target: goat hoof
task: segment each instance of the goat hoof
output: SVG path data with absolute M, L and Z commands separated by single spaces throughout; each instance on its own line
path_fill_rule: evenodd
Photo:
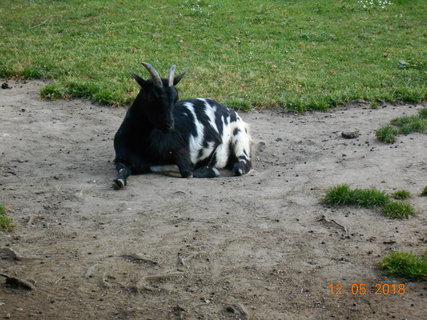
M 232 171 L 233 175 L 236 176 L 240 176 L 244 174 L 243 170 L 240 168 L 234 168 Z
M 125 184 L 126 184 L 124 180 L 122 179 L 115 179 L 113 182 L 113 187 L 115 190 L 119 190 L 123 188 L 124 188 Z
M 181 177 L 184 178 L 193 178 L 193 173 L 190 171 L 186 172 L 181 173 Z

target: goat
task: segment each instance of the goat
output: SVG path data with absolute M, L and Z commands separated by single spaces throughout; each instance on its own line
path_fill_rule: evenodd
M 174 77 L 175 65 L 170 68 L 168 79 L 161 78 L 158 72 L 148 63 L 141 63 L 151 75 L 151 79 L 145 80 L 134 73 L 131 74 L 141 88 L 139 93 L 127 112 L 125 117 L 114 138 L 115 162 L 118 175 L 113 184 L 114 189 L 122 189 L 127 183 L 127 178 L 132 174 L 141 174 L 151 172 L 159 172 L 161 167 L 167 165 L 177 165 L 181 176 L 185 178 L 197 177 L 202 178 L 212 178 L 221 175 L 217 169 L 230 168 L 235 176 L 246 174 L 251 170 L 250 149 L 251 140 L 247 125 L 236 112 L 210 99 L 201 98 L 178 101 L 178 92 L 175 86 L 179 83 L 186 73 Z

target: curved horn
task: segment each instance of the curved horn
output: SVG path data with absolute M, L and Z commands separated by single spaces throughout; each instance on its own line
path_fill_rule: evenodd
M 168 84 L 170 88 L 171 87 L 174 85 L 174 74 L 176 66 L 177 65 L 172 65 L 170 69 L 169 76 L 169 80 Z
M 151 64 L 144 62 L 142 62 L 142 64 L 147 70 L 151 75 L 153 79 L 155 84 L 160 87 L 163 87 L 163 84 L 161 78 L 159 74 Z

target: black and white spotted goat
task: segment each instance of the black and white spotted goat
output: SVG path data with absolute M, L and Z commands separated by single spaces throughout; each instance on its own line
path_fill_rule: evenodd
M 235 111 L 229 109 L 212 100 L 202 98 L 178 101 L 178 93 L 175 87 L 186 72 L 174 77 L 175 65 L 171 67 L 168 79 L 162 79 L 154 67 L 147 63 L 142 63 L 151 75 L 151 79 L 145 80 L 136 74 L 132 74 L 141 88 L 140 92 L 129 109 L 114 139 L 114 146 L 116 154 L 115 160 L 118 176 L 113 182 L 113 187 L 118 190 L 125 186 L 129 175 L 160 171 L 163 165 L 177 165 L 181 176 L 187 178 L 193 177 L 208 178 L 219 176 L 218 168 L 230 168 L 234 175 L 242 175 L 247 173 L 251 170 L 250 149 L 251 139 L 248 130 L 248 126 Z

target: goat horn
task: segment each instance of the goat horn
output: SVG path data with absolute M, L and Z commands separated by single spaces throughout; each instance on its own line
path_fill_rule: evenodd
M 172 87 L 174 83 L 174 74 L 176 66 L 177 65 L 172 65 L 170 69 L 169 76 L 169 87 Z
M 144 62 L 142 62 L 142 64 L 147 70 L 151 75 L 154 81 L 154 83 L 160 87 L 163 87 L 163 83 L 159 74 L 151 64 Z

